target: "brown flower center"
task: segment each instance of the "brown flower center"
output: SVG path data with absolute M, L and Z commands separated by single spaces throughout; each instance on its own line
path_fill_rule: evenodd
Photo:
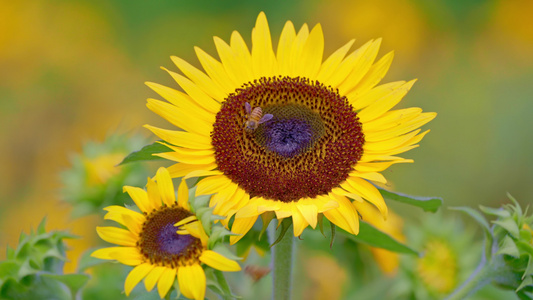
M 218 169 L 252 196 L 259 196 L 267 199 L 288 202 L 297 201 L 302 198 L 326 194 L 345 180 L 363 154 L 364 135 L 356 113 L 345 97 L 341 97 L 338 92 L 316 81 L 310 81 L 306 78 L 273 77 L 256 80 L 248 83 L 227 97 L 216 117 L 214 128 L 211 134 Z M 253 131 L 245 130 L 245 122 L 252 119 L 260 124 Z M 256 107 L 262 108 L 262 115 L 271 114 L 272 118 L 262 123 Z M 250 113 L 245 109 L 247 101 L 254 110 Z
M 180 235 L 175 232 L 179 229 L 173 225 L 183 219 L 192 215 L 190 212 L 180 207 L 176 204 L 170 207 L 165 206 L 148 214 L 146 220 L 143 225 L 137 245 L 145 258 L 149 260 L 151 264 L 166 266 L 174 268 L 180 266 L 189 265 L 193 263 L 198 262 L 203 250 L 201 242 L 199 239 L 190 235 Z

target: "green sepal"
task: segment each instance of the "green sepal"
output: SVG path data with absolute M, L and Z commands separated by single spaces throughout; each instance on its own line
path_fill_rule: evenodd
M 119 166 L 128 163 L 142 161 L 163 160 L 164 158 L 158 156 L 152 155 L 155 154 L 168 152 L 172 152 L 172 149 L 162 143 L 162 141 L 157 141 L 153 143 L 145 146 L 141 150 L 135 151 L 126 156 L 118 165 Z
M 438 197 L 424 197 L 414 196 L 396 192 L 389 191 L 378 186 L 376 187 L 384 198 L 387 199 L 392 200 L 411 205 L 416 206 L 423 209 L 424 211 L 435 212 L 439 209 L 443 202 L 442 198 Z
M 522 280 L 523 279 L 527 276 L 533 275 L 533 257 L 532 255 L 528 255 L 528 264 L 525 271 L 524 272 L 522 276 Z
M 212 232 L 209 237 L 207 245 L 208 249 L 212 249 L 216 244 L 218 242 L 223 240 L 225 236 L 236 235 L 222 226 L 215 226 L 212 228 Z
M 278 227 L 281 226 L 281 230 L 279 235 L 277 239 L 269 246 L 272 247 L 281 241 L 282 239 L 285 235 L 288 229 L 291 227 L 292 223 L 292 218 L 284 218 L 282 222 L 278 225 Z
M 528 286 L 533 286 L 533 278 L 530 276 L 524 279 L 523 279 L 521 283 L 515 291 L 516 292 L 518 292 L 524 288 Z
M 504 254 L 512 256 L 516 258 L 520 258 L 520 254 L 515 242 L 514 242 L 512 238 L 506 235 L 503 240 L 501 245 L 498 250 L 496 254 Z
M 325 238 L 326 236 L 324 232 L 323 225 L 323 214 L 318 214 L 317 219 L 317 223 L 320 231 Z
M 336 225 L 331 222 L 330 221 L 331 232 L 330 249 L 332 248 L 336 233 Z
M 387 234 L 377 229 L 373 226 L 366 222 L 359 220 L 359 233 L 356 235 L 354 235 L 344 231 L 340 231 L 344 236 L 357 242 L 363 243 L 373 247 L 382 248 L 393 252 L 409 254 L 415 255 L 419 255 L 419 253 L 411 248 L 401 243 Z
M 261 216 L 262 224 L 262 228 L 259 234 L 259 237 L 257 238 L 261 239 L 263 235 L 266 231 L 270 223 L 274 218 L 275 217 L 275 213 L 272 211 L 266 211 L 259 216 Z

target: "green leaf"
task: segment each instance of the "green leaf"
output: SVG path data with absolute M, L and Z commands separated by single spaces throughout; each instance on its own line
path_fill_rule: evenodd
M 529 277 L 525 278 L 518 287 L 515 291 L 516 292 L 517 292 L 524 288 L 528 286 L 533 286 L 533 279 L 530 275 Z
M 359 221 L 360 225 L 360 230 L 358 235 L 353 235 L 344 231 L 338 231 L 345 236 L 357 242 L 363 243 L 373 247 L 383 248 L 384 249 L 395 252 L 408 254 L 419 255 L 419 253 L 411 248 L 401 243 L 387 234 L 377 229 L 371 225 L 363 221 Z
M 496 208 L 488 207 L 481 205 L 479 207 L 482 212 L 488 215 L 492 215 L 505 218 L 508 217 L 510 217 L 510 212 L 501 208 Z
M 71 291 L 72 299 L 76 299 L 76 295 L 81 288 L 86 284 L 89 279 L 89 275 L 83 274 L 60 274 L 43 273 L 41 276 L 59 281 L 66 285 L 69 289 Z
M 501 245 L 496 254 L 504 254 L 512 256 L 516 258 L 520 258 L 520 254 L 518 249 L 515 243 L 512 238 L 506 235 L 503 240 Z
M 0 262 L 0 278 L 4 278 L 9 277 L 17 278 L 17 274 L 19 266 L 16 262 L 10 261 L 4 261 Z
M 519 235 L 519 230 L 518 226 L 515 221 L 511 218 L 505 218 L 507 219 L 493 221 L 492 223 L 500 226 L 506 230 L 512 237 L 518 239 L 520 234 Z
M 443 200 L 439 197 L 425 197 L 413 196 L 401 193 L 389 191 L 377 186 L 376 187 L 384 198 L 396 201 L 415 206 L 421 208 L 425 211 L 436 212 L 442 204 Z
M 169 152 L 172 152 L 172 149 L 161 143 L 161 141 L 157 141 L 152 144 L 144 146 L 141 150 L 130 153 L 127 157 L 125 157 L 123 161 L 118 164 L 119 166 L 128 163 L 140 161 L 162 160 L 163 158 L 153 155 L 154 154 Z

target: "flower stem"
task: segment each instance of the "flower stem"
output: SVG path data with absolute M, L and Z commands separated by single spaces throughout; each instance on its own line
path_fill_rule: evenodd
M 272 299 L 277 300 L 290 300 L 291 298 L 292 277 L 293 261 L 293 252 L 294 238 L 291 231 L 287 231 L 285 234 L 277 244 L 273 246 L 272 255 L 273 279 L 273 288 Z M 271 236 L 273 239 L 274 237 L 275 230 L 270 230 Z

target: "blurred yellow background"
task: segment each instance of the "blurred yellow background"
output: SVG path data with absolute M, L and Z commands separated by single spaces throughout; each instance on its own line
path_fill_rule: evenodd
M 294 1 L 231 1 L 227 0 L 207 1 L 166 0 L 156 1 L 51 0 L 14 1 L 0 0 L 0 259 L 4 258 L 6 243 L 14 247 L 20 233 L 36 226 L 44 216 L 48 216 L 48 229 L 66 228 L 83 238 L 69 243 L 73 258 L 93 243 L 97 218 L 70 219 L 68 205 L 58 202 L 60 185 L 58 173 L 69 167 L 69 153 L 80 151 L 83 141 L 102 140 L 111 132 L 140 132 L 149 135 L 141 126 L 146 123 L 167 127 L 163 121 L 145 108 L 145 98 L 156 96 L 142 83 L 146 80 L 177 87 L 159 65 L 174 69 L 169 56 L 178 55 L 198 66 L 192 46 L 198 46 L 215 56 L 212 35 L 228 40 L 232 30 L 238 30 L 248 42 L 258 13 L 265 10 L 276 42 L 285 20 L 292 20 L 296 25 L 321 23 L 325 34 L 327 55 L 354 37 L 358 46 L 373 38 L 383 37 L 381 56 L 394 49 L 395 59 L 385 81 L 420 79 L 399 106 L 415 106 L 438 113 L 438 117 L 425 127 L 433 130 L 421 143 L 421 147 L 402 155 L 415 160 L 415 164 L 394 166 L 384 173 L 395 190 L 411 194 L 443 197 L 446 205 L 500 205 L 508 191 L 523 203 L 529 203 L 533 197 L 532 129 L 533 97 L 533 27 L 529 21 L 533 11 L 533 2 L 529 0 L 462 0 Z

